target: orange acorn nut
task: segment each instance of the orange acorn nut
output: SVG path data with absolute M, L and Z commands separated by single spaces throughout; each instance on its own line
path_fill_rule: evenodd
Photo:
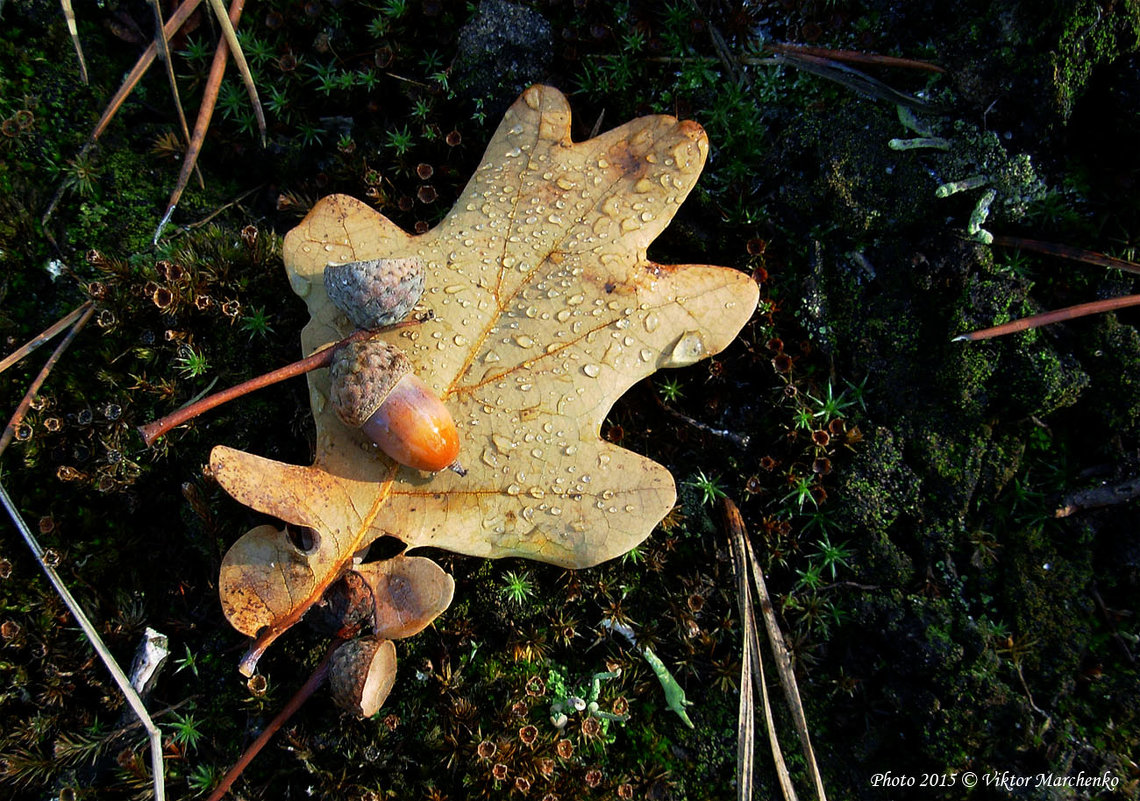
M 330 367 L 332 404 L 339 418 L 348 426 L 359 429 L 387 455 L 400 464 L 416 469 L 435 472 L 450 466 L 456 460 L 459 450 L 458 431 L 450 414 L 442 402 L 412 371 L 410 360 L 399 348 L 377 339 L 352 342 L 338 350 Z

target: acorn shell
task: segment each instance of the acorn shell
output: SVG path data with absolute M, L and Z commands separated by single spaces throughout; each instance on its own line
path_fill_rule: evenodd
M 324 280 L 326 291 L 331 301 L 358 328 L 373 330 L 401 321 L 407 317 L 424 292 L 425 284 L 425 271 L 421 260 L 415 256 L 406 258 L 376 259 L 339 264 L 331 263 L 324 268 Z
M 348 426 L 358 429 L 375 413 L 402 377 L 412 371 L 411 362 L 399 348 L 376 338 L 351 343 L 339 349 L 330 366 L 330 399 L 339 418 Z
M 328 673 L 330 692 L 334 701 L 342 708 L 364 718 L 370 717 L 378 711 L 391 691 L 396 675 L 396 654 L 394 644 L 389 640 L 373 636 L 369 636 L 347 641 L 338 647 L 331 659 Z

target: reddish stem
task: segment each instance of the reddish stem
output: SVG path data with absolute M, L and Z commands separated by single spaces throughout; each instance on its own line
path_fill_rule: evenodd
M 1140 305 L 1140 295 L 1131 295 L 1080 304 L 1015 320 L 998 326 L 967 333 L 955 337 L 952 341 L 974 341 L 986 339 L 1062 321 L 1098 313 L 1110 311 L 1131 306 Z
M 21 423 L 38 391 L 63 353 L 86 324 L 94 312 L 94 306 L 90 303 L 86 303 L 75 311 L 83 310 L 81 314 L 63 339 L 56 348 L 32 383 L 0 436 L 0 454 L 4 451 L 13 439 L 16 429 Z
M 1140 264 L 1130 261 L 1087 250 L 1066 245 L 1046 242 L 1020 237 L 999 235 L 994 237 L 993 245 L 1018 248 L 1078 261 L 1107 268 L 1113 268 L 1134 273 L 1140 273 Z
M 335 639 L 330 645 L 326 653 L 309 678 L 298 690 L 230 769 L 206 801 L 220 801 L 226 794 L 244 770 L 275 734 L 297 711 L 320 686 L 327 678 L 330 661 L 334 652 L 345 640 Z
M 331 346 L 318 351 L 300 360 L 201 399 L 138 429 L 146 445 L 150 446 L 158 438 L 172 429 L 211 409 L 256 390 L 329 365 L 336 350 L 350 343 L 373 336 L 377 332 L 365 330 L 358 330 Z

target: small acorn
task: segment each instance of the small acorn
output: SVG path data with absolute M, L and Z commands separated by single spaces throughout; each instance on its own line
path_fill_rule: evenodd
M 325 288 L 330 300 L 358 328 L 373 330 L 402 321 L 409 314 L 424 292 L 425 284 L 425 272 L 422 262 L 416 256 L 407 258 L 377 259 L 338 264 L 330 263 L 324 269 Z
M 386 454 L 400 464 L 417 469 L 435 472 L 452 465 L 459 453 L 458 431 L 450 414 L 439 398 L 412 371 L 410 360 L 396 347 L 376 338 L 351 343 L 338 350 L 330 366 L 331 401 L 340 420 L 352 428 L 358 428 Z

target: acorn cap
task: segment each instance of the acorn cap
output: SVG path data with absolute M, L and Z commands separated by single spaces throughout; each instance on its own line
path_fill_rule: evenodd
M 330 366 L 330 399 L 339 418 L 350 427 L 359 428 L 374 414 L 402 377 L 412 371 L 411 362 L 399 348 L 376 338 L 351 343 L 337 350 Z
M 371 717 L 380 709 L 391 690 L 396 677 L 396 651 L 392 641 L 372 636 L 347 641 L 337 648 L 331 659 L 328 672 L 330 692 L 334 701 L 342 708 L 364 718 Z
M 422 295 L 425 287 L 425 272 L 421 260 L 417 257 L 378 259 L 327 265 L 324 271 L 324 281 L 327 294 L 335 306 L 346 315 L 356 327 L 372 330 L 401 321 L 409 314 Z

